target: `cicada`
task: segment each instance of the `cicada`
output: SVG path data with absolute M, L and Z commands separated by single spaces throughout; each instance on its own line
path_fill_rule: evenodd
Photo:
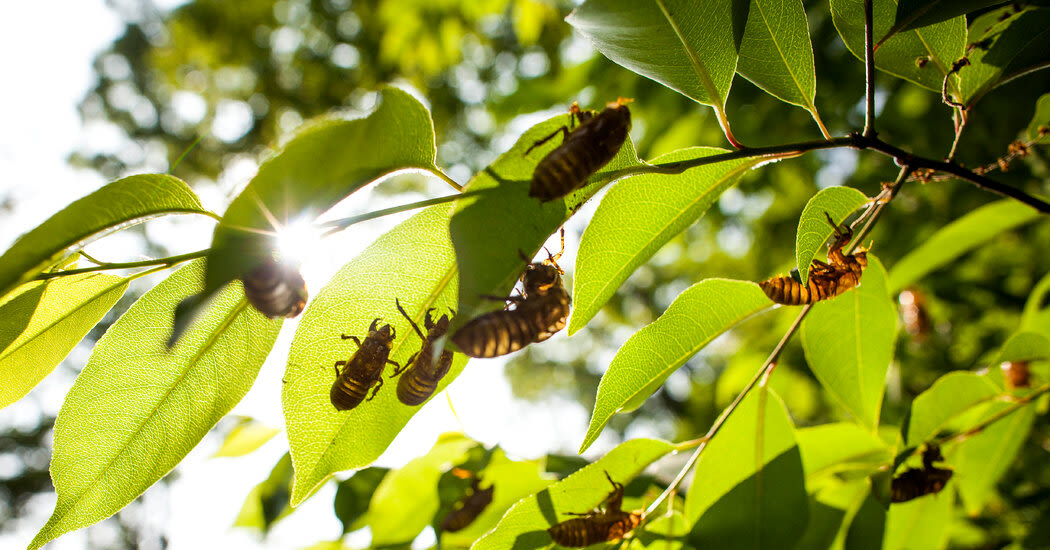
M 828 221 L 834 229 L 835 239 L 829 248 L 827 263 L 814 259 L 810 266 L 808 285 L 803 286 L 800 280 L 791 276 L 778 276 L 759 283 L 766 295 L 775 302 L 788 305 L 810 304 L 835 297 L 859 285 L 863 271 L 867 265 L 867 249 L 862 249 L 848 255 L 841 252 L 853 237 L 852 229 L 847 225 L 838 226 L 826 212 Z
M 454 532 L 462 530 L 471 524 L 485 509 L 493 501 L 494 491 L 494 484 L 485 489 L 480 489 L 480 480 L 474 476 L 471 486 L 470 492 L 455 504 L 452 511 L 444 518 L 441 524 L 441 530 L 448 532 Z
M 936 444 L 928 444 L 922 455 L 923 468 L 910 468 L 893 478 L 891 485 L 891 502 L 897 503 L 904 502 L 926 495 L 940 492 L 946 485 L 953 475 L 953 470 L 935 467 L 932 463 L 945 460 Z
M 595 510 L 576 515 L 580 516 L 559 523 L 547 529 L 554 542 L 564 547 L 584 547 L 603 542 L 618 540 L 624 537 L 641 523 L 643 516 L 642 511 L 626 512 L 621 509 L 624 490 L 624 486 L 614 481 L 606 471 L 606 476 L 614 489 Z
M 343 334 L 341 338 L 353 340 L 359 347 L 349 361 L 339 361 L 335 362 L 336 379 L 331 388 L 330 399 L 333 406 L 340 411 L 353 409 L 363 401 L 373 399 L 383 384 L 382 371 L 388 363 L 400 368 L 398 363 L 388 358 L 396 332 L 393 326 L 386 324 L 379 328 L 378 324 L 381 319 L 377 318 L 370 325 L 368 334 L 363 342 L 356 336 Z M 375 387 L 370 396 L 367 394 L 374 384 Z
M 518 350 L 530 344 L 544 341 L 563 328 L 570 312 L 571 298 L 561 282 L 563 272 L 556 262 L 564 250 L 564 233 L 562 233 L 562 251 L 541 262 L 528 264 L 522 278 L 522 295 L 494 299 L 510 301 L 514 308 L 489 312 L 473 319 L 457 331 L 451 338 L 462 351 L 472 357 L 485 358 L 501 356 Z
M 292 265 L 269 258 L 242 277 L 245 294 L 250 304 L 260 312 L 270 318 L 281 317 L 296 317 L 304 310 L 307 297 L 307 291 L 305 282 L 298 269 Z
M 432 395 L 441 379 L 449 372 L 453 358 L 453 351 L 443 350 L 435 360 L 434 343 L 447 332 L 450 322 L 448 315 L 443 315 L 435 322 L 430 315 L 433 309 L 427 310 L 424 325 L 427 331 L 425 335 L 396 299 L 396 306 L 422 340 L 422 348 L 406 361 L 404 367 L 394 370 L 391 378 L 400 375 L 397 388 L 397 396 L 402 403 L 411 406 L 419 405 Z
M 631 122 L 629 110 L 626 105 L 631 99 L 620 98 L 615 102 L 610 102 L 600 114 L 581 110 L 576 102 L 571 106 L 569 125 L 560 127 L 556 131 L 534 144 L 526 151 L 526 155 L 534 148 L 561 134 L 563 138 L 562 143 L 542 159 L 534 170 L 529 195 L 545 202 L 563 197 L 584 186 L 588 178 L 612 160 L 620 150 L 629 133 Z M 578 126 L 572 128 L 574 122 L 579 122 Z

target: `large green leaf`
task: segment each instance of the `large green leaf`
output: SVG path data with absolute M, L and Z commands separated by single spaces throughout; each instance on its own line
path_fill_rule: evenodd
M 934 495 L 921 497 L 908 502 L 892 504 L 887 515 L 882 550 L 898 550 L 921 549 L 938 550 L 947 546 L 949 532 L 948 528 L 952 520 L 954 500 L 954 491 L 949 481 L 949 486 Z
M 37 548 L 65 532 L 91 524 L 115 513 L 170 471 L 241 398 L 251 386 L 280 329 L 281 321 L 268 320 L 249 306 L 239 286 L 232 286 L 215 297 L 203 311 L 199 322 L 186 333 L 175 349 L 165 348 L 175 305 L 189 294 L 200 290 L 203 274 L 202 262 L 195 262 L 179 270 L 145 294 L 104 335 L 68 395 L 56 421 L 51 473 L 59 497 L 53 515 L 29 546 Z
M 839 481 L 834 478 L 827 478 L 829 482 L 816 489 L 812 487 L 809 502 L 809 520 L 802 538 L 794 547 L 795 550 L 813 550 L 842 549 L 843 545 L 840 539 L 845 537 L 845 532 L 857 511 L 871 491 L 866 479 L 856 479 L 846 482 Z
M 907 446 L 915 447 L 933 438 L 945 427 L 974 406 L 988 401 L 1000 393 L 999 388 L 985 377 L 963 370 L 946 374 L 938 379 L 931 387 L 917 396 L 913 402 L 906 437 Z
M 912 82 L 937 93 L 941 92 L 944 79 L 954 62 L 964 56 L 967 41 L 965 19 L 960 16 L 940 23 L 895 34 L 877 48 L 874 58 L 876 68 Z M 859 59 L 864 60 L 864 0 L 831 0 L 831 7 L 834 24 L 849 50 Z M 885 36 L 894 24 L 897 8 L 897 0 L 875 0 L 873 6 L 874 37 Z M 959 96 L 959 77 L 953 74 L 949 82 L 949 93 Z M 918 59 L 925 59 L 926 63 L 917 63 Z
M 587 200 L 614 177 L 619 170 L 640 165 L 632 141 L 628 139 L 616 157 L 589 179 L 589 184 L 561 200 L 543 203 L 527 195 L 535 165 L 561 142 L 555 139 L 525 155 L 536 142 L 568 122 L 567 117 L 559 116 L 538 124 L 525 132 L 511 148 L 467 184 L 464 197 L 457 201 L 450 227 L 460 273 L 458 316 L 453 321 L 451 331 L 475 316 L 479 306 L 489 309 L 503 307 L 502 303 L 483 299 L 483 295 L 507 296 L 525 267 L 521 255 L 534 255 L 548 238 Z
M 353 192 L 386 174 L 408 168 L 435 170 L 436 147 L 432 120 L 426 108 L 407 92 L 394 88 L 384 88 L 379 94 L 375 109 L 366 115 L 353 117 L 337 114 L 320 117 L 305 124 L 263 164 L 249 184 L 231 203 L 215 231 L 208 259 L 205 294 L 210 293 L 253 268 L 274 249 L 272 237 L 281 226 L 300 219 L 310 219 L 327 210 Z
M 206 214 L 197 197 L 185 183 L 173 176 L 154 174 L 132 176 L 113 182 L 74 202 L 20 238 L 0 258 L 0 296 L 4 295 L 20 284 L 27 281 L 60 259 L 70 247 L 112 229 L 149 218 L 167 214 L 191 213 Z
M 685 516 L 693 528 L 690 539 L 697 548 L 731 549 L 790 548 L 803 534 L 807 520 L 808 505 L 802 461 L 795 437 L 794 427 L 779 397 L 764 386 L 758 386 L 744 399 L 704 450 L 696 466 L 694 477 L 686 498 Z
M 700 103 L 720 107 L 724 106 L 736 68 L 738 46 L 741 40 L 747 5 L 746 0 L 713 0 L 702 2 L 686 0 L 655 0 L 640 2 L 633 0 L 587 0 L 577 8 L 565 19 L 578 31 L 592 41 L 600 52 L 618 64 L 667 86 Z
M 602 200 L 581 240 L 574 277 L 574 309 L 568 330 L 571 335 L 585 326 L 631 274 L 672 238 L 702 217 L 724 191 L 738 182 L 742 176 L 757 163 L 753 160 L 738 160 L 696 167 L 678 175 L 664 175 L 650 174 L 628 178 L 613 186 Z M 657 158 L 654 162 L 672 162 L 705 157 L 726 152 L 717 148 L 698 147 L 679 150 Z
M 1035 404 L 1029 404 L 988 426 L 978 434 L 968 437 L 961 442 L 945 451 L 946 460 L 955 470 L 954 479 L 967 513 L 975 517 L 993 495 L 995 486 L 1014 462 L 1034 423 L 1036 412 Z M 1013 405 L 1006 402 L 993 402 L 976 408 L 957 423 L 957 429 L 967 429 Z
M 801 214 L 796 235 L 796 263 L 803 286 L 808 284 L 809 266 L 815 255 L 834 230 L 828 222 L 825 214 L 829 214 L 836 223 L 841 224 L 848 216 L 867 202 L 868 198 L 861 192 L 849 187 L 832 187 L 819 191 L 808 201 Z
M 90 330 L 123 295 L 129 283 L 128 279 L 99 273 L 87 273 L 27 284 L 0 300 L 0 381 L 0 409 L 22 398 L 57 366 Z
M 1039 219 L 1040 213 L 1031 207 L 1010 199 L 1005 199 L 981 207 L 943 227 L 928 239 L 899 260 L 893 267 L 890 276 L 890 291 L 896 292 L 919 280 L 924 276 L 963 254 L 987 242 L 999 233 Z
M 855 424 L 842 422 L 821 425 L 797 430 L 798 445 L 801 451 L 804 468 L 807 478 L 814 478 L 842 471 L 877 469 L 879 465 L 890 463 L 893 458 L 892 450 L 877 436 Z
M 752 282 L 721 279 L 709 279 L 694 285 L 682 293 L 656 321 L 633 335 L 619 350 L 599 384 L 596 402 L 586 437 L 580 448 L 581 454 L 596 439 L 613 414 L 638 408 L 679 367 L 719 335 L 750 316 L 769 307 L 770 302 L 760 288 Z
M 881 38 L 876 37 L 880 44 L 898 32 L 909 30 L 942 22 L 965 14 L 972 11 L 1004 3 L 1004 0 L 900 0 L 897 6 L 893 27 Z
M 859 287 L 829 301 L 817 302 L 802 323 L 801 336 L 806 358 L 813 372 L 824 387 L 863 425 L 873 430 L 878 424 L 887 370 L 892 359 L 896 337 L 897 319 L 893 301 L 886 288 L 885 271 L 877 258 L 868 254 L 868 264 Z
M 409 543 L 425 528 L 439 508 L 438 482 L 442 472 L 461 460 L 476 442 L 460 434 L 444 434 L 427 454 L 409 461 L 406 465 L 386 475 L 376 489 L 369 506 L 368 521 L 374 546 L 380 546 Z
M 330 389 L 335 379 L 333 365 L 338 360 L 347 360 L 356 350 L 355 344 L 341 338 L 341 334 L 364 337 L 370 324 L 378 317 L 395 327 L 397 336 L 389 358 L 402 364 L 420 348 L 420 341 L 395 306 L 395 298 L 419 324 L 427 308 L 436 308 L 439 315 L 455 305 L 456 285 L 456 266 L 447 230 L 451 205 L 445 204 L 424 210 L 379 238 L 357 257 L 342 267 L 311 303 L 300 321 L 288 360 L 282 399 L 295 472 L 292 503 L 298 505 L 335 472 L 367 466 L 382 453 L 405 424 L 421 408 L 402 405 L 396 397 L 396 380 L 388 379 L 393 367 L 386 368 L 383 376 L 386 386 L 372 399 L 349 411 L 337 411 L 330 402 Z M 465 356 L 456 354 L 451 371 L 441 382 L 435 395 L 457 376 L 465 364 Z
M 286 452 L 273 468 L 268 478 L 257 485 L 249 492 L 232 526 L 250 528 L 265 532 L 269 531 L 273 524 L 289 515 L 293 510 L 289 504 L 289 497 L 293 471 L 290 454 Z
M 1033 142 L 1042 144 L 1050 143 L 1050 132 L 1040 136 L 1040 128 L 1045 128 L 1050 129 L 1050 93 L 1041 95 L 1036 103 L 1035 112 L 1032 119 L 1027 128 L 1027 139 Z
M 615 481 L 626 484 L 654 461 L 675 450 L 674 446 L 663 441 L 647 439 L 632 439 L 616 447 L 603 457 L 535 495 L 524 498 L 508 510 L 496 527 L 472 546 L 472 550 L 504 549 L 527 550 L 549 547 L 552 543 L 545 529 L 572 517 L 571 513 L 581 513 L 593 508 L 607 497 L 611 488 L 605 476 L 609 475 Z
M 1037 70 L 1050 67 L 1050 48 L 1045 47 L 1050 39 L 1050 9 L 1031 9 L 1015 11 L 1011 5 L 978 17 L 970 26 L 967 43 L 978 45 L 968 55 L 969 65 L 961 69 L 960 74 L 963 103 L 971 105 L 989 91 L 1009 81 Z
M 442 544 L 454 548 L 466 548 L 497 525 L 508 509 L 519 501 L 545 489 L 557 480 L 544 472 L 543 461 L 512 461 L 501 451 L 497 451 L 482 473 L 483 479 L 482 487 L 487 488 L 491 485 L 494 489 L 492 501 L 476 519 L 465 529 L 452 533 L 442 533 Z
M 783 101 L 800 106 L 818 117 L 815 104 L 816 82 L 812 47 L 804 7 L 800 1 L 766 0 L 751 0 L 744 35 L 740 47 L 737 71 L 754 84 Z

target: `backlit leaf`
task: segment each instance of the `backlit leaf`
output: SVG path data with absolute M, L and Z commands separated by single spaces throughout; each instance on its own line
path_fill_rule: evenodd
M 737 160 L 696 167 L 678 175 L 646 174 L 625 179 L 612 187 L 603 199 L 582 237 L 577 258 L 573 292 L 574 308 L 568 330 L 571 335 L 585 326 L 631 274 L 672 238 L 702 217 L 724 191 L 737 183 L 744 174 L 757 163 L 752 160 Z M 704 157 L 727 152 L 723 149 L 698 147 L 679 150 L 657 158 L 652 162 L 663 163 Z
M 1036 103 L 1035 112 L 1031 121 L 1027 129 L 1027 136 L 1028 140 L 1038 143 L 1046 143 L 1050 142 L 1050 93 L 1041 95 Z M 1045 135 L 1040 136 L 1040 128 L 1047 129 Z
M 868 254 L 868 264 L 859 287 L 831 300 L 816 303 L 801 325 L 801 336 L 806 358 L 814 374 L 825 388 L 865 427 L 873 430 L 878 424 L 887 370 L 892 359 L 896 337 L 897 317 L 894 304 L 886 288 L 885 271 L 877 258 Z
M 1045 47 L 1050 37 L 1050 9 L 1023 9 L 1015 12 L 1012 5 L 985 14 L 973 21 L 969 29 L 968 43 L 977 45 L 967 56 L 971 64 L 960 70 L 963 103 L 971 105 L 989 91 L 1013 79 L 1050 66 L 1050 48 Z
M 211 457 L 234 457 L 247 455 L 259 448 L 275 436 L 280 430 L 249 418 L 243 418 L 229 433 L 218 451 Z
M 586 186 L 560 200 L 543 203 L 527 195 L 536 164 L 561 143 L 556 138 L 526 154 L 530 147 L 559 127 L 568 124 L 568 117 L 559 116 L 538 124 L 525 132 L 511 148 L 488 167 L 474 176 L 465 188 L 464 197 L 457 201 L 450 227 L 460 273 L 458 315 L 452 324 L 451 332 L 476 315 L 479 309 L 503 308 L 503 303 L 482 299 L 484 295 L 506 296 L 525 268 L 522 254 L 532 258 L 547 239 L 585 202 L 613 178 L 618 170 L 640 165 L 632 141 L 628 139 L 615 158 L 591 178 Z
M 0 258 L 0 296 L 4 295 L 62 258 L 70 247 L 115 228 L 165 214 L 206 213 L 195 193 L 182 181 L 172 176 L 156 174 L 142 174 L 117 180 L 74 202 L 17 240 Z
M 281 320 L 268 320 L 249 306 L 238 284 L 215 296 L 202 313 L 199 322 L 190 329 L 172 351 L 165 348 L 175 304 L 201 287 L 203 265 L 196 261 L 179 270 L 145 294 L 105 333 L 67 396 L 56 421 L 51 473 L 58 495 L 55 512 L 31 544 L 34 549 L 62 534 L 104 519 L 125 506 L 172 469 L 241 398 L 251 386 L 280 329 Z
M 917 84 L 937 93 L 941 92 L 944 79 L 954 62 L 964 56 L 967 40 L 965 19 L 960 16 L 936 24 L 898 33 L 889 38 L 876 49 L 874 60 L 876 68 Z M 864 0 L 831 0 L 831 7 L 834 25 L 848 48 L 858 59 L 864 61 Z M 873 4 L 874 39 L 886 35 L 894 24 L 898 2 L 894 0 L 875 0 Z M 957 97 L 959 93 L 959 78 L 954 74 L 949 81 L 948 92 Z
M 0 381 L 0 409 L 22 398 L 54 369 L 103 316 L 111 309 L 124 293 L 129 283 L 128 279 L 95 272 L 25 284 L 0 300 Z
M 804 7 L 800 1 L 764 0 L 751 0 L 744 34 L 740 49 L 737 70 L 744 77 L 772 95 L 786 102 L 802 107 L 817 117 L 817 111 L 814 101 L 816 90 L 816 82 L 812 47 Z
M 928 274 L 965 253 L 986 243 L 999 233 L 1039 219 L 1041 214 L 1031 207 L 1010 199 L 1005 199 L 980 207 L 943 227 L 917 247 L 913 249 L 896 263 L 891 271 L 889 288 L 893 293 L 921 279 Z
M 639 474 L 651 463 L 673 451 L 675 446 L 662 441 L 647 439 L 633 439 L 623 443 L 598 460 L 536 494 L 523 499 L 509 509 L 496 527 L 473 545 L 472 550 L 506 549 L 527 550 L 549 547 L 552 541 L 546 529 L 573 516 L 569 514 L 588 511 L 605 499 L 611 490 L 606 474 L 616 481 L 625 484 Z M 624 509 L 630 509 L 625 502 Z
M 883 42 L 898 32 L 909 30 L 942 22 L 967 13 L 973 11 L 1003 3 L 1003 0 L 900 0 L 897 6 L 894 25 L 883 37 L 875 36 L 877 43 Z
M 801 456 L 795 438 L 795 430 L 788 414 L 778 396 L 760 384 L 748 394 L 703 451 L 696 466 L 693 482 L 688 491 L 685 504 L 685 517 L 693 527 L 689 540 L 698 548 L 738 549 L 789 548 L 802 536 L 807 520 L 808 505 Z
M 420 348 L 420 341 L 395 306 L 395 298 L 419 324 L 426 310 L 433 307 L 440 316 L 454 306 L 456 293 L 456 266 L 447 230 L 451 204 L 427 208 L 383 235 L 358 256 L 341 268 L 311 302 L 300 321 L 288 360 L 282 399 L 295 473 L 292 503 L 298 505 L 335 472 L 367 466 L 382 453 L 405 424 L 421 408 L 402 405 L 396 396 L 397 379 L 388 379 L 394 366 L 387 366 L 383 375 L 385 385 L 373 400 L 364 402 L 350 411 L 337 411 L 330 402 L 330 388 L 335 380 L 334 363 L 338 360 L 348 360 L 356 350 L 355 343 L 341 338 L 342 334 L 364 337 L 370 324 L 377 317 L 396 328 L 396 336 L 389 358 L 401 364 Z M 465 364 L 466 357 L 457 353 L 449 374 L 442 380 L 435 395 L 457 376 Z
M 892 504 L 887 515 L 883 546 L 883 550 L 932 549 L 946 548 L 954 503 L 954 491 L 953 484 L 950 480 L 948 486 L 937 494 L 924 496 L 907 502 Z
M 827 220 L 826 214 L 830 214 L 835 223 L 840 224 L 853 212 L 868 202 L 868 198 L 861 192 L 849 187 L 830 187 L 820 191 L 808 201 L 801 215 L 796 235 L 796 254 L 797 266 L 803 286 L 808 284 L 809 266 L 814 257 L 828 238 L 834 232 Z
M 995 362 L 997 364 L 1007 361 L 1026 361 L 1050 359 L 1050 340 L 1039 332 L 1017 332 L 1009 338 L 1003 346 Z
M 274 248 L 272 237 L 280 227 L 301 219 L 309 221 L 363 186 L 389 173 L 408 168 L 433 170 L 436 152 L 433 124 L 426 108 L 407 92 L 389 86 L 379 93 L 375 110 L 364 115 L 348 116 L 344 114 L 326 115 L 306 123 L 261 165 L 257 173 L 245 189 L 231 202 L 215 232 L 208 258 L 205 295 L 252 269 Z
M 290 514 L 293 510 L 289 504 L 290 489 L 293 471 L 290 455 L 286 452 L 273 468 L 268 478 L 254 487 L 246 498 L 234 522 L 233 526 L 251 528 L 265 532 L 269 530 L 273 524 Z
M 565 20 L 578 31 L 592 41 L 601 53 L 618 64 L 667 86 L 700 103 L 720 107 L 724 105 L 731 85 L 737 62 L 737 47 L 740 43 L 746 15 L 747 1 L 721 0 L 694 2 L 687 0 L 657 0 L 642 2 L 630 0 L 588 0 L 576 8 Z
M 861 470 L 878 467 L 878 465 L 890 463 L 894 457 L 892 451 L 875 435 L 856 424 L 840 422 L 799 429 L 797 433 L 798 444 L 801 451 L 804 469 L 807 477 L 816 477 L 847 470 Z
M 915 447 L 933 438 L 947 425 L 974 406 L 988 401 L 1000 393 L 999 388 L 985 377 L 967 371 L 957 371 L 946 374 L 938 379 L 931 387 L 917 396 L 913 402 L 906 438 L 907 446 Z
M 349 478 L 339 483 L 334 500 L 333 506 L 335 514 L 343 526 L 343 535 L 366 526 L 368 518 L 365 514 L 369 510 L 370 501 L 378 486 L 389 472 L 388 468 L 370 467 L 356 472 Z
M 596 439 L 613 414 L 638 408 L 679 367 L 719 335 L 750 316 L 769 307 L 770 302 L 760 288 L 752 282 L 721 279 L 709 279 L 694 285 L 682 293 L 656 321 L 633 335 L 619 350 L 599 384 L 595 407 L 585 439 L 581 446 L 581 453 Z

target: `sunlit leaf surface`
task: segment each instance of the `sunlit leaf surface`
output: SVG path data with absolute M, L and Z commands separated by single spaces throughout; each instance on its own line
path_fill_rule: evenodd
M 1045 47 L 1050 37 L 1050 9 L 1031 9 L 1015 11 L 1012 5 L 985 14 L 973 21 L 970 26 L 967 43 L 976 45 L 968 56 L 970 64 L 960 70 L 961 85 L 963 102 L 971 105 L 987 92 L 1013 79 L 1050 66 L 1050 48 Z
M 831 187 L 820 191 L 808 201 L 801 215 L 796 236 L 796 254 L 797 266 L 803 286 L 808 284 L 809 266 L 814 257 L 834 230 L 828 222 L 826 213 L 839 225 L 852 213 L 868 201 L 867 197 L 861 192 L 849 187 Z
M 268 320 L 249 306 L 239 286 L 232 286 L 216 296 L 203 311 L 200 318 L 172 351 L 166 348 L 175 303 L 201 288 L 203 265 L 197 261 L 177 271 L 138 300 L 104 335 L 68 395 L 56 421 L 51 473 L 59 497 L 54 513 L 30 546 L 35 549 L 65 532 L 94 523 L 115 513 L 169 472 L 201 439 L 213 425 L 236 404 L 250 388 L 280 329 L 281 321 Z
M 945 426 L 976 405 L 990 400 L 1000 393 L 998 388 L 986 378 L 970 372 L 959 371 L 946 374 L 940 378 L 928 389 L 917 396 L 913 402 L 909 422 L 906 441 L 909 446 L 917 446 L 935 437 Z
M 801 2 L 774 0 L 751 0 L 743 40 L 741 44 L 737 70 L 743 76 L 772 95 L 786 102 L 797 105 L 811 112 L 816 117 L 817 111 L 814 101 L 816 90 L 816 81 L 812 47 L 804 7 Z

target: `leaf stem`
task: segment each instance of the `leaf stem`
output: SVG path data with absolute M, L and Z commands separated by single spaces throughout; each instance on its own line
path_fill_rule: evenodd
M 873 31 L 873 0 L 865 0 L 864 5 L 865 27 L 865 59 L 866 93 L 865 122 L 863 133 L 864 137 L 874 138 L 876 134 L 874 127 L 874 91 L 875 85 L 874 62 Z
M 41 273 L 31 280 L 46 280 L 59 277 L 107 270 L 124 269 L 140 267 L 157 266 L 161 268 L 169 267 L 194 259 L 203 257 L 207 255 L 208 250 L 206 249 L 185 254 L 156 259 L 133 262 L 113 263 L 101 263 L 99 266 L 74 269 L 48 273 Z
M 458 192 L 463 192 L 463 186 L 459 184 L 449 176 L 446 173 L 436 166 L 432 166 L 426 170 L 438 177 L 447 183 L 447 184 Z
M 429 206 L 450 202 L 480 193 L 480 191 L 476 191 L 433 198 L 365 213 L 328 222 L 319 226 L 323 229 L 322 237 L 328 236 L 358 223 L 386 216 Z

